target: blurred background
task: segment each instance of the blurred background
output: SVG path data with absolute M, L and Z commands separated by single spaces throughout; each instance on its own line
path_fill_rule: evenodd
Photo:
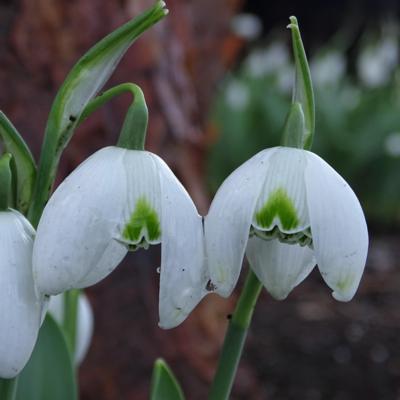
M 150 121 L 147 148 L 164 158 L 191 194 L 201 214 L 206 213 L 214 192 L 229 173 L 259 150 L 280 144 L 280 133 L 289 104 L 293 78 L 290 33 L 286 28 L 290 14 L 298 17 L 313 76 L 316 100 L 316 134 L 313 150 L 331 164 L 350 184 L 358 195 L 368 218 L 371 241 L 366 271 L 355 299 L 347 304 L 335 302 L 316 270 L 282 302 L 275 301 L 264 291 L 258 304 L 232 396 L 233 400 L 265 400 L 302 399 L 309 400 L 400 399 L 400 230 L 400 133 L 399 4 L 398 0 L 338 1 L 333 2 L 282 0 L 271 2 L 252 0 L 168 0 L 170 15 L 135 43 L 115 72 L 108 86 L 127 81 L 137 82 L 144 90 L 150 111 Z M 107 279 L 86 291 L 95 313 L 95 332 L 89 352 L 80 369 L 81 400 L 147 399 L 153 361 L 159 356 L 164 357 L 178 376 L 189 400 L 205 399 L 218 357 L 229 313 L 233 310 L 237 293 L 227 300 L 209 295 L 181 326 L 168 332 L 157 328 L 158 276 L 156 270 L 160 263 L 160 248 L 130 254 L 119 268 Z M 151 5 L 151 0 L 1 0 L 0 7 L 0 106 L 17 127 L 38 158 L 47 115 L 53 99 L 67 72 L 83 52 L 110 31 Z M 58 182 L 90 154 L 101 147 L 115 143 L 129 100 L 128 95 L 115 100 L 86 121 L 77 132 L 62 158 Z

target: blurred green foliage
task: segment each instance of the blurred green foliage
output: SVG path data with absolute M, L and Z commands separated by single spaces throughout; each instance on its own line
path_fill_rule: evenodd
M 400 73 L 397 69 L 398 53 L 398 41 L 394 35 L 363 43 L 354 60 L 349 61 L 344 53 L 332 48 L 320 49 L 310 61 L 316 101 L 316 133 L 314 139 L 313 151 L 318 154 L 336 169 L 350 184 L 358 196 L 370 221 L 379 226 L 391 226 L 400 224 Z M 289 109 L 294 73 L 288 46 L 280 42 L 274 42 L 265 48 L 259 48 L 251 52 L 236 70 L 226 77 L 215 100 L 212 115 L 212 122 L 217 128 L 218 138 L 210 150 L 208 161 L 208 177 L 211 191 L 215 191 L 229 173 L 262 149 L 279 145 L 282 128 Z

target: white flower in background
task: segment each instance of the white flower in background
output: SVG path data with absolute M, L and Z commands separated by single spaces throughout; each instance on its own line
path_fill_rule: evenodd
M 387 155 L 388 155 L 395 158 L 400 157 L 400 132 L 393 132 L 388 135 L 385 139 L 384 144 L 384 149 Z
M 309 151 L 285 147 L 276 147 L 262 151 L 250 159 L 228 177 L 217 192 L 205 221 L 205 240 L 211 281 L 219 295 L 229 296 L 238 280 L 245 250 L 252 269 L 271 295 L 278 299 L 282 299 L 311 272 L 316 262 L 325 282 L 332 288 L 334 298 L 341 301 L 348 301 L 353 297 L 360 281 L 366 260 L 368 245 L 368 235 L 366 223 L 359 201 L 347 183 L 321 158 Z
M 77 316 L 77 327 L 75 349 L 74 360 L 77 366 L 83 361 L 88 351 L 91 341 L 93 333 L 94 321 L 92 308 L 86 295 L 80 292 L 78 303 Z M 62 325 L 64 317 L 65 297 L 64 293 L 51 297 L 48 310 L 57 322 Z
M 292 65 L 289 64 L 281 67 L 277 73 L 277 86 L 281 92 L 281 93 L 285 94 L 289 94 L 291 93 L 294 81 L 293 77 L 294 75 L 294 69 Z
M 42 309 L 42 302 L 36 293 L 32 273 L 32 253 L 34 230 L 25 217 L 16 210 L 0 211 L 0 319 L 0 377 L 8 379 L 17 376 L 28 361 L 34 348 L 41 323 Z
M 231 28 L 236 35 L 246 40 L 253 40 L 257 38 L 261 34 L 262 30 L 262 23 L 259 17 L 253 14 L 246 13 L 242 13 L 237 15 L 232 18 L 231 24 Z
M 313 82 L 317 87 L 333 85 L 338 84 L 339 82 L 344 76 L 346 68 L 346 60 L 342 53 L 338 51 L 333 50 L 319 55 L 312 60 L 310 64 L 311 74 L 313 78 Z
M 255 78 L 261 77 L 270 74 L 278 73 L 281 69 L 289 64 L 289 52 L 287 47 L 284 43 L 276 42 L 264 49 L 259 49 L 252 51 L 245 61 L 245 65 L 246 69 L 251 76 Z M 291 82 L 293 81 L 293 77 L 291 77 Z
M 170 328 L 182 322 L 206 293 L 207 278 L 204 263 L 204 247 L 202 221 L 190 197 L 169 168 L 158 156 L 146 151 L 128 150 L 116 147 L 107 147 L 95 153 L 77 168 L 58 188 L 48 202 L 38 226 L 33 253 L 33 269 L 38 288 L 42 293 L 54 295 L 73 288 L 83 288 L 94 284 L 109 275 L 126 255 L 129 249 L 146 248 L 150 245 L 162 243 L 160 286 L 160 327 Z
M 237 80 L 230 80 L 228 85 L 226 89 L 225 95 L 227 104 L 233 109 L 237 111 L 243 110 L 248 105 L 250 96 L 249 92 L 249 88 L 243 83 Z
M 390 79 L 392 73 L 398 64 L 398 47 L 396 38 L 388 36 L 380 42 L 373 46 L 366 47 L 361 53 L 357 61 L 357 68 L 359 77 L 366 86 L 371 87 L 378 87 L 386 84 Z

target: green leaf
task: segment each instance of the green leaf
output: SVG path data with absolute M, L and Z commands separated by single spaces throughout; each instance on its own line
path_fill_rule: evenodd
M 158 359 L 155 363 L 153 371 L 151 386 L 150 400 L 184 400 L 183 392 L 180 386 L 172 372 L 164 360 Z
M 0 211 L 4 211 L 8 209 L 11 189 L 12 176 L 10 166 L 10 162 L 12 157 L 10 153 L 4 153 L 0 158 Z
M 11 168 L 13 172 L 13 185 L 15 189 L 14 197 L 15 199 L 15 206 L 20 212 L 24 214 L 27 212 L 31 198 L 36 175 L 36 166 L 32 155 L 28 147 L 21 136 L 16 129 L 8 119 L 3 112 L 0 111 L 0 136 L 4 144 L 5 150 L 13 155 L 11 162 Z
M 47 314 L 46 318 L 41 328 L 36 346 L 30 360 L 27 365 L 19 376 L 16 400 L 78 400 L 76 381 L 72 362 L 65 338 L 60 328 L 51 316 Z
M 79 122 L 82 113 L 88 103 L 104 85 L 125 53 L 138 36 L 164 17 L 168 12 L 163 1 L 159 1 L 145 12 L 119 28 L 104 38 L 93 47 L 77 62 L 68 75 L 58 93 L 51 109 L 47 124 L 44 142 L 41 155 L 38 177 L 35 187 L 33 203 L 29 212 L 29 216 L 32 223 L 36 227 L 51 190 L 60 156 L 63 150 L 71 138 L 73 133 Z
M 293 51 L 295 62 L 295 84 L 292 102 L 295 103 L 297 102 L 301 104 L 301 107 L 304 113 L 305 130 L 303 136 L 303 148 L 310 149 L 312 145 L 313 138 L 315 127 L 315 109 L 314 96 L 310 71 L 298 24 L 296 17 L 293 16 L 289 18 L 291 22 L 288 26 L 292 32 Z

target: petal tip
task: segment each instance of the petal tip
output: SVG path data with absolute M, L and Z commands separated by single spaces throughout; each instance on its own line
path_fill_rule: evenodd
M 354 296 L 355 293 L 347 293 L 335 291 L 332 292 L 332 297 L 336 300 L 342 302 L 348 302 L 352 300 Z

